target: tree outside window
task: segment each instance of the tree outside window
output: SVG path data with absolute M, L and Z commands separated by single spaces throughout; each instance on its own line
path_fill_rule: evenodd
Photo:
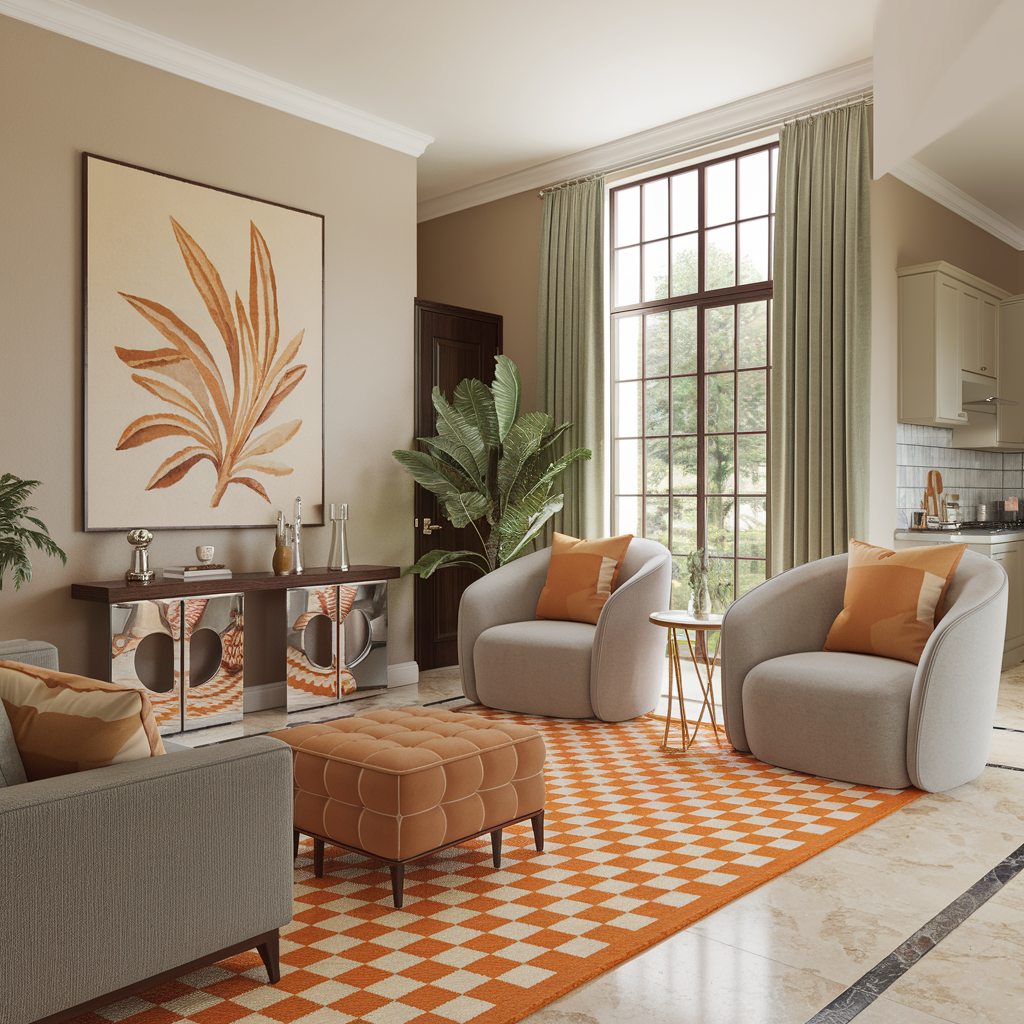
M 690 598 L 686 555 L 703 547 L 725 578 L 729 600 L 764 580 L 767 554 L 767 401 L 776 144 L 612 190 L 612 435 L 612 508 L 614 531 L 651 537 L 665 543 L 673 553 L 672 608 L 685 608 Z

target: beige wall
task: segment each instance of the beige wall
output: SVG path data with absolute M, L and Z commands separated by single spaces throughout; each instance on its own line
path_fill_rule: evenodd
M 82 532 L 81 152 L 89 152 L 325 215 L 325 372 L 326 500 L 350 503 L 350 546 L 354 562 L 408 565 L 412 559 L 412 485 L 388 453 L 409 443 L 412 432 L 412 300 L 415 293 L 415 159 L 370 143 L 0 16 L 0 239 L 0 471 L 43 481 L 32 502 L 69 559 L 67 568 L 41 556 L 33 558 L 34 580 L 16 593 L 8 580 L 0 595 L 0 639 L 30 637 L 58 644 L 62 668 L 97 675 L 106 673 L 106 610 L 70 599 L 71 582 L 117 578 L 127 569 L 130 549 L 122 533 Z M 273 530 L 160 531 L 150 548 L 155 566 L 193 559 L 197 542 L 214 543 L 219 557 L 238 572 L 269 569 Z M 246 683 L 274 682 L 284 677 L 283 642 L 276 627 L 284 607 L 279 598 L 259 597 L 247 602 Z M 408 580 L 391 585 L 391 663 L 412 660 L 412 598 Z M 325 564 L 329 537 L 329 527 L 307 529 L 307 565 Z
M 504 352 L 519 366 L 524 386 L 523 411 L 535 410 L 537 369 L 536 336 L 538 281 L 542 204 L 535 189 L 419 224 L 417 297 L 503 315 Z
M 890 175 L 872 182 L 872 405 L 870 542 L 890 546 L 895 526 L 897 393 L 897 285 L 895 268 L 942 260 L 1016 294 L 1021 288 L 1021 274 L 1024 264 L 1021 253 Z

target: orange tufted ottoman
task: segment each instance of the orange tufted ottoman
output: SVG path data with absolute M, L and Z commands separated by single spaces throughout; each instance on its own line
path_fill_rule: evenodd
M 323 877 L 324 842 L 358 853 L 367 854 L 390 865 L 395 908 L 401 908 L 405 864 L 486 833 L 491 835 L 494 867 L 500 867 L 502 828 L 531 818 L 537 851 L 543 850 L 544 785 L 543 768 L 546 752 L 542 737 L 530 727 L 423 707 L 410 707 L 395 711 L 375 711 L 360 717 L 297 726 L 270 734 L 293 747 L 295 851 L 300 833 L 313 837 L 315 877 Z

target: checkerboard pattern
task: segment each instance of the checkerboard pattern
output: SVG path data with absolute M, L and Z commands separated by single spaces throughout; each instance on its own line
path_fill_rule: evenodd
M 518 720 L 541 731 L 548 748 L 546 852 L 534 851 L 529 823 L 506 830 L 502 869 L 492 869 L 488 840 L 477 840 L 409 868 L 404 910 L 393 909 L 387 871 L 369 860 L 328 847 L 324 879 L 313 878 L 310 842 L 301 847 L 296 872 L 294 921 L 282 934 L 282 981 L 270 987 L 255 953 L 245 954 L 79 1019 L 78 1024 L 169 1024 L 182 1020 L 206 1024 L 469 1024 L 510 1024 L 796 864 L 887 815 L 920 795 L 915 789 L 897 792 L 833 782 L 773 768 L 737 753 L 704 728 L 687 754 L 659 748 L 662 726 L 651 718 L 616 724 L 538 719 L 473 709 L 486 717 Z

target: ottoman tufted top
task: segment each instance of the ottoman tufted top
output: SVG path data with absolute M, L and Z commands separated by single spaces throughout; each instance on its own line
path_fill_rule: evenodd
M 364 716 L 298 726 L 272 733 L 293 747 L 296 827 L 387 858 L 401 859 L 449 843 L 543 808 L 543 767 L 546 753 L 542 736 L 527 726 L 419 706 L 393 711 L 374 711 Z

